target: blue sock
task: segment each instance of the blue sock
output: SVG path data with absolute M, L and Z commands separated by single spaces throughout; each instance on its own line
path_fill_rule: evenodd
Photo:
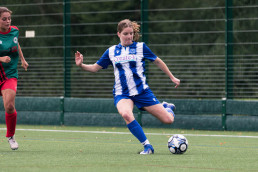
M 146 141 L 147 139 L 146 135 L 144 133 L 142 128 L 136 120 L 133 121 L 127 125 L 128 128 L 133 135 L 142 143 Z
M 164 108 L 168 111 L 166 112 L 172 113 L 175 118 L 175 115 L 173 111 L 169 108 Z

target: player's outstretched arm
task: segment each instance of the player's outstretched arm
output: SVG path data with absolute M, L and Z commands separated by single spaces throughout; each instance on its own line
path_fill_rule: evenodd
M 19 44 L 18 45 L 19 56 L 21 60 L 21 65 L 25 70 L 26 72 L 29 65 L 25 59 L 23 55 L 23 53 Z
M 83 55 L 79 52 L 77 51 L 75 54 L 75 62 L 77 66 L 81 67 L 81 66 L 83 63 Z
M 178 78 L 174 77 L 174 76 L 170 71 L 166 64 L 159 58 L 157 57 L 155 61 L 154 60 L 154 64 L 156 64 L 163 72 L 167 74 L 172 81 L 172 82 L 176 84 L 175 88 L 177 88 L 180 84 L 180 80 Z
M 75 61 L 76 65 L 86 71 L 93 72 L 97 72 L 101 69 L 103 68 L 99 65 L 95 63 L 96 64 L 91 65 L 83 64 L 83 55 L 79 52 L 77 51 L 75 54 Z

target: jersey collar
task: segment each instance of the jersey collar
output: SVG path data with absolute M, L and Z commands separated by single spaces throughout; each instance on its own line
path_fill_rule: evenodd
M 0 30 L 0 34 L 7 34 L 11 31 L 11 27 L 8 28 L 10 29 L 6 32 L 1 32 Z
M 136 48 L 136 46 L 137 42 L 134 42 L 130 45 L 125 47 Z M 117 46 L 117 48 L 121 48 L 120 49 L 125 46 L 120 45 L 122 44 L 120 42 Z

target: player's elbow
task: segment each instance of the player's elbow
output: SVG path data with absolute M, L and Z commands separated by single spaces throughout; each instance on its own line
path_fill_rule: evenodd
M 97 73 L 99 71 L 95 69 L 94 69 L 89 71 L 92 73 Z
M 95 63 L 95 64 L 91 66 L 90 71 L 90 72 L 95 73 L 99 71 L 102 67 L 99 65 Z

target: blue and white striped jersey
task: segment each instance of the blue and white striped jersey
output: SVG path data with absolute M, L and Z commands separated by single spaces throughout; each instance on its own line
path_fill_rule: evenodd
M 144 42 L 134 42 L 129 46 L 125 47 L 120 44 L 113 46 L 106 50 L 102 57 L 96 63 L 101 66 L 105 69 L 112 64 L 114 68 L 115 81 L 113 91 L 113 95 L 122 95 L 131 96 L 140 94 L 144 90 L 149 87 L 146 81 L 145 70 L 145 58 L 153 62 L 157 57 L 147 46 Z

